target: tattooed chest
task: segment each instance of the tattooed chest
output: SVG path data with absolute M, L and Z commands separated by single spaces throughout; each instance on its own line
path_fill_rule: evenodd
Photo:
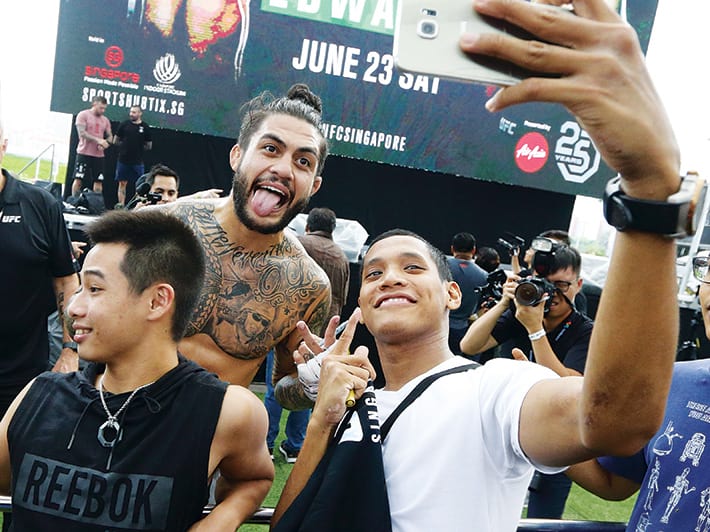
M 303 319 L 317 292 L 317 285 L 311 280 L 298 260 L 255 260 L 247 261 L 221 260 L 211 264 L 204 289 L 190 325 L 188 335 L 200 332 L 210 335 L 221 349 L 235 358 L 250 359 L 265 356 L 269 349 L 287 337 L 294 328 L 297 321 Z

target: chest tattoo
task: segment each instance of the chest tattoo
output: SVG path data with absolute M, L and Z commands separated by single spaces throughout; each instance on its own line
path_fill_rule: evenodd
M 316 299 L 320 298 L 323 290 L 322 281 L 302 254 L 286 237 L 281 243 L 263 251 L 255 252 L 248 249 L 248 243 L 232 242 L 214 217 L 212 205 L 190 205 L 178 209 L 176 213 L 196 231 L 205 251 L 207 267 L 205 284 L 188 328 L 187 336 L 199 333 L 207 333 L 221 349 L 233 357 L 241 359 L 260 358 L 290 333 Z

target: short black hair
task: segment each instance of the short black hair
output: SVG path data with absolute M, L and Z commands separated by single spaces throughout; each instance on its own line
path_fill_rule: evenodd
M 322 103 L 320 98 L 310 90 L 306 84 L 294 84 L 288 91 L 286 95 L 278 98 L 274 97 L 270 92 L 266 91 L 244 104 L 241 109 L 243 117 L 237 142 L 243 149 L 247 149 L 253 135 L 261 125 L 265 119 L 272 115 L 282 114 L 301 119 L 312 125 L 318 132 L 321 138 L 319 149 L 318 165 L 316 169 L 316 175 L 321 175 L 328 153 L 328 143 L 321 129 L 322 115 Z
M 571 245 L 571 240 L 568 232 L 563 230 L 555 229 L 550 229 L 540 233 L 539 237 L 543 237 L 555 240 L 569 246 Z
M 138 295 L 155 283 L 165 282 L 171 285 L 175 292 L 175 308 L 172 325 L 171 336 L 176 343 L 183 337 L 202 289 L 205 273 L 205 256 L 197 236 L 185 223 L 173 215 L 158 209 L 146 209 L 134 211 L 115 210 L 107 212 L 87 226 L 86 232 L 92 244 L 125 244 L 127 249 L 119 268 L 128 280 L 130 289 Z
M 316 207 L 309 212 L 306 223 L 309 231 L 323 231 L 329 233 L 333 233 L 337 223 L 337 218 L 335 212 L 331 209 L 323 207 Z
M 549 273 L 552 274 L 558 271 L 570 268 L 573 270 L 577 277 L 579 277 L 581 272 L 581 255 L 576 249 L 568 245 L 560 244 L 554 251 L 555 258 L 554 262 L 556 267 L 557 268 Z
M 473 251 L 476 247 L 476 240 L 474 236 L 470 233 L 466 232 L 460 232 L 453 236 L 451 245 L 454 251 L 459 252 L 469 253 Z
M 384 232 L 374 238 L 369 245 L 368 251 L 375 244 L 380 241 L 391 237 L 402 236 L 408 236 L 419 240 L 424 243 L 430 255 L 436 266 L 439 276 L 442 281 L 452 281 L 453 279 L 446 257 L 441 251 L 424 238 L 416 233 L 405 229 L 396 228 Z M 362 278 L 362 266 L 364 260 L 361 264 L 360 278 Z M 365 256 L 368 255 L 366 251 Z
M 491 247 L 484 246 L 478 249 L 475 260 L 475 263 L 484 270 L 489 273 L 499 268 L 500 264 L 500 257 L 498 251 Z
M 106 104 L 107 106 L 107 100 L 104 96 L 98 95 L 96 96 L 94 96 L 91 101 L 93 106 L 94 103 Z
M 176 181 L 176 185 L 179 190 L 180 180 L 178 174 L 173 170 L 169 167 L 163 164 L 158 163 L 151 167 L 148 173 L 145 177 L 145 181 L 152 187 L 155 181 L 155 177 L 159 175 L 164 176 L 173 177 Z

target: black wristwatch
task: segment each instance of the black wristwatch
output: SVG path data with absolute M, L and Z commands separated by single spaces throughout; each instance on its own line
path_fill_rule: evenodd
M 704 180 L 696 175 L 687 175 L 682 178 L 680 190 L 664 201 L 646 200 L 627 196 L 620 187 L 621 178 L 617 176 L 608 182 L 603 196 L 604 208 L 604 216 L 608 223 L 620 231 L 632 230 L 663 235 L 672 238 L 680 238 L 694 234 L 698 226 L 705 198 L 706 188 Z
M 62 345 L 62 349 L 70 349 L 76 352 L 78 351 L 78 346 L 76 342 L 72 341 L 68 342 L 64 342 Z

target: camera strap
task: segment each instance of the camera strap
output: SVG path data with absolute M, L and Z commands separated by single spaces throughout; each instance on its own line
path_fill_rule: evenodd
M 482 365 L 476 362 L 472 362 L 464 365 L 454 367 L 428 376 L 418 383 L 415 387 L 404 399 L 388 417 L 381 426 L 380 431 L 382 442 L 386 438 L 393 424 L 403 411 L 415 401 L 430 385 L 441 377 L 452 374 L 478 369 Z
M 574 311 L 576 311 L 577 310 L 575 305 L 574 302 L 569 299 L 565 294 L 558 290 L 558 291 L 560 294 Z

